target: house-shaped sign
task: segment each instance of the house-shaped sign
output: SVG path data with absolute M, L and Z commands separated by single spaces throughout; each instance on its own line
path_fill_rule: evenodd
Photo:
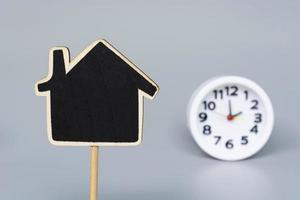
M 71 61 L 69 50 L 65 47 L 56 47 L 50 50 L 49 59 L 49 72 L 47 77 L 39 81 L 36 85 L 36 95 L 47 96 L 47 120 L 48 138 L 53 145 L 101 146 L 136 145 L 140 143 L 142 138 L 143 116 L 143 97 L 147 97 L 153 99 L 158 90 L 158 86 L 150 78 L 105 40 L 97 40 Z

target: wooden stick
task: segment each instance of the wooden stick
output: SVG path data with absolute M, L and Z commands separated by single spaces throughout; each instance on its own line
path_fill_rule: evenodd
M 98 181 L 98 148 L 99 150 L 98 146 L 92 146 L 91 149 L 91 166 L 90 171 L 91 169 L 90 178 L 90 200 L 97 200 Z

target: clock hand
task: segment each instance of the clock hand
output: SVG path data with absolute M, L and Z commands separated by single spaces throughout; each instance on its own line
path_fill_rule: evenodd
M 212 112 L 222 117 L 225 117 L 226 119 L 227 115 L 225 114 L 223 114 L 216 111 L 214 111 Z
M 233 120 L 238 116 L 242 114 L 242 112 L 240 112 L 236 114 L 233 115 L 232 112 L 232 104 L 230 99 L 229 102 L 229 115 L 227 117 L 228 120 L 231 121 Z
M 229 115 L 228 113 L 227 118 L 230 122 L 231 121 L 235 118 L 232 114 L 232 107 L 231 100 L 228 101 L 229 109 Z
M 232 116 L 232 109 L 231 100 L 229 100 L 229 116 Z
M 228 115 L 227 118 L 229 121 L 235 120 L 234 119 L 238 116 L 240 115 L 244 112 L 239 112 L 239 113 L 232 115 Z
M 242 114 L 244 112 L 240 112 L 238 113 L 232 116 L 235 117 L 236 117 Z

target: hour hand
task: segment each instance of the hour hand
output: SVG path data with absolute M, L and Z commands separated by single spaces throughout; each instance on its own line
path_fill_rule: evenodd
M 232 115 L 228 115 L 227 118 L 229 121 L 235 120 L 234 119 L 238 116 L 240 115 L 244 112 L 239 112 L 236 114 Z
M 235 117 L 236 117 L 242 114 L 244 112 L 240 112 L 238 113 L 232 116 Z

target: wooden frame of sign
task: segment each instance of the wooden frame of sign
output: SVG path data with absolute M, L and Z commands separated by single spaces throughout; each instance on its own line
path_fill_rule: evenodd
M 97 196 L 98 154 L 98 146 L 132 146 L 140 144 L 142 139 L 143 123 L 143 97 L 153 99 L 159 90 L 158 85 L 140 69 L 105 40 L 97 40 L 90 45 L 71 61 L 69 50 L 65 47 L 56 47 L 51 49 L 49 55 L 49 71 L 47 76 L 35 84 L 35 95 L 47 97 L 47 132 L 50 143 L 54 145 L 65 146 L 91 146 L 91 178 L 90 199 L 95 200 Z

